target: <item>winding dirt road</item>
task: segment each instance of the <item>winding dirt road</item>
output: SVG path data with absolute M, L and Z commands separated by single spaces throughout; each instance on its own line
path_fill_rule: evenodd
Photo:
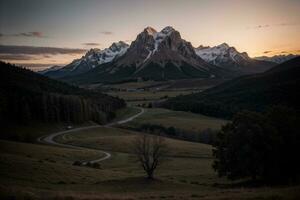
M 62 147 L 77 149 L 84 150 L 90 149 L 88 148 L 81 147 L 68 144 L 64 144 L 56 142 L 54 139 L 56 137 L 60 135 L 74 133 L 78 131 L 86 130 L 94 128 L 102 127 L 104 126 L 98 125 L 93 125 L 95 126 L 90 126 L 72 129 L 70 130 L 62 131 L 54 133 L 51 134 L 47 136 L 43 136 L 38 138 L 37 141 L 41 143 L 54 145 Z M 105 127 L 110 127 L 114 125 L 117 125 L 126 123 L 133 120 L 143 114 L 146 111 L 142 108 L 138 108 L 140 109 L 140 112 L 132 116 L 125 119 L 121 120 L 105 125 Z M 92 163 L 91 164 L 95 163 L 100 162 L 107 159 L 111 157 L 111 154 L 108 152 L 100 150 L 96 150 L 100 152 L 105 155 L 101 157 L 93 160 L 86 161 L 82 163 L 84 165 L 88 163 Z

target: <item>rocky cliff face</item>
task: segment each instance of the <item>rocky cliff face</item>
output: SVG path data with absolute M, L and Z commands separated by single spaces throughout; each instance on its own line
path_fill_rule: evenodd
M 130 67 L 128 66 L 135 67 L 135 71 L 134 74 L 143 76 L 143 71 L 150 71 L 147 68 L 155 66 L 156 70 L 163 71 L 166 66 L 174 68 L 185 76 L 184 71 L 189 71 L 191 70 L 183 67 L 185 66 L 199 72 L 201 71 L 202 75 L 207 77 L 214 76 L 211 65 L 207 63 L 198 56 L 196 54 L 194 49 L 190 43 L 186 41 L 181 38 L 180 33 L 173 28 L 169 26 L 162 29 L 159 33 L 154 29 L 150 27 L 145 28 L 137 37 L 135 41 L 131 45 L 123 56 L 114 63 L 114 72 L 119 70 L 115 68 Z

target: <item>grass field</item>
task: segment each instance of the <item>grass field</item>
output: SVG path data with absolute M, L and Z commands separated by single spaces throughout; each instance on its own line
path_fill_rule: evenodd
M 137 127 L 143 124 L 152 124 L 161 125 L 167 127 L 173 126 L 182 130 L 198 132 L 209 128 L 215 130 L 219 130 L 222 125 L 226 124 L 228 121 L 212 117 L 205 116 L 200 114 L 195 114 L 186 112 L 176 111 L 166 109 L 158 108 L 152 108 L 150 109 L 145 109 L 145 113 L 138 118 L 126 124 L 126 126 L 133 127 Z
M 175 200 L 204 199 L 209 200 L 216 199 L 239 200 L 237 199 L 258 200 L 297 199 L 300 195 L 300 186 L 286 187 L 281 186 L 271 187 L 267 186 L 257 187 L 246 187 L 235 182 L 228 181 L 224 178 L 219 178 L 211 167 L 213 162 L 212 149 L 210 145 L 167 138 L 165 140 L 169 150 L 166 159 L 155 173 L 156 180 L 150 182 L 145 179 L 145 175 L 132 152 L 132 144 L 135 138 L 142 133 L 132 131 L 125 129 L 106 127 L 100 127 L 57 136 L 55 140 L 61 143 L 71 144 L 88 148 L 84 150 L 63 148 L 48 145 L 25 143 L 0 140 L 0 199 L 86 199 L 113 200 L 121 199 L 125 200 L 140 199 L 171 199 Z M 208 128 L 218 129 L 227 121 L 190 113 L 173 111 L 162 109 L 146 109 L 145 113 L 128 124 L 134 125 L 146 123 L 160 124 L 166 126 L 173 126 L 181 129 L 197 131 Z M 110 152 L 113 157 L 100 163 L 100 169 L 83 166 L 73 166 L 74 161 L 85 161 L 99 158 L 104 154 L 97 149 Z M 43 125 L 39 132 L 38 126 L 22 130 L 29 132 L 33 130 L 35 137 L 65 129 L 66 123 L 50 127 Z M 118 111 L 116 120 L 121 120 L 138 113 L 140 109 L 133 107 L 129 107 Z
M 136 136 L 143 133 L 135 132 L 123 129 L 102 127 L 100 128 L 96 128 L 83 131 L 79 131 L 74 134 L 65 134 L 65 136 L 61 136 L 55 139 L 61 143 L 65 143 L 70 144 L 77 146 L 90 147 L 94 149 L 101 149 L 114 152 L 132 153 L 131 146 Z M 208 158 L 212 158 L 212 149 L 210 145 L 203 144 L 199 143 L 187 142 L 185 141 L 166 138 L 166 142 L 170 149 L 170 155 L 178 157 L 189 157 Z
M 194 91 L 180 90 L 173 90 L 167 91 L 161 90 L 163 91 L 116 91 L 108 92 L 107 94 L 125 99 L 127 101 L 139 101 L 154 100 L 158 100 L 164 97 L 174 97 L 179 95 L 183 95 L 192 93 Z
M 156 174 L 157 180 L 149 182 L 144 179 L 144 174 L 135 160 L 130 147 L 132 139 L 139 133 L 119 129 L 101 127 L 60 137 L 56 139 L 65 143 L 70 143 L 97 149 L 104 149 L 112 153 L 112 158 L 101 163 L 101 168 L 97 169 L 71 165 L 76 160 L 82 160 L 99 156 L 99 152 L 92 150 L 86 151 L 34 144 L 19 143 L 8 141 L 0 141 L 0 173 L 1 177 L 0 184 L 0 192 L 2 199 L 8 198 L 13 199 L 37 199 L 41 198 L 54 199 L 167 199 L 283 199 L 295 199 L 299 194 L 300 187 L 278 187 L 274 188 L 264 187 L 256 188 L 232 187 L 227 180 L 218 178 L 212 168 L 211 146 L 202 144 L 170 139 L 166 139 L 170 152 L 168 158 L 158 170 Z
M 119 84 L 104 85 L 98 86 L 107 94 L 125 99 L 129 105 L 147 104 L 151 102 L 176 96 L 181 95 L 192 94 L 190 93 L 198 92 L 213 86 L 225 80 L 207 80 L 197 79 L 195 80 L 173 80 L 157 82 L 153 81 L 135 82 L 131 82 Z
M 129 82 L 117 84 L 99 85 L 90 85 L 94 88 L 101 87 L 105 88 L 120 89 L 137 89 L 141 88 L 146 89 L 144 88 L 153 89 L 158 89 L 156 88 L 168 90 L 175 89 L 187 90 L 192 89 L 201 89 L 201 90 L 209 88 L 226 81 L 223 79 L 213 78 L 215 79 L 183 79 L 177 80 L 157 81 L 152 81 L 152 80 L 136 82 Z
M 128 107 L 120 109 L 116 112 L 116 116 L 114 120 L 113 121 L 113 122 L 116 121 L 122 120 L 134 115 L 135 115 L 140 112 L 140 109 L 135 107 Z

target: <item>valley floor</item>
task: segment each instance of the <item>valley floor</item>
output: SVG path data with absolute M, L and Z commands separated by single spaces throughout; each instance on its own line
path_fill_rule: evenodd
M 106 127 L 98 127 L 60 135 L 54 138 L 56 142 L 89 148 L 87 150 L 75 149 L 39 144 L 34 144 L 0 140 L 0 187 L 1 199 L 83 199 L 215 199 L 297 199 L 300 195 L 300 186 L 287 187 L 281 186 L 271 187 L 267 186 L 257 187 L 245 187 L 217 176 L 211 166 L 213 161 L 212 152 L 212 146 L 204 144 L 173 139 L 165 138 L 167 144 L 169 148 L 168 159 L 159 168 L 155 175 L 156 179 L 152 181 L 145 180 L 143 172 L 136 161 L 131 149 L 132 142 L 136 136 L 143 133 L 118 128 Z M 186 129 L 189 123 L 197 124 L 196 131 L 208 127 L 218 129 L 224 121 L 217 119 L 189 113 L 169 111 L 164 109 L 148 109 L 141 116 L 129 123 L 140 123 L 149 122 L 161 123 L 170 122 L 170 118 L 174 119 L 174 124 Z M 99 157 L 102 153 L 96 150 L 103 150 L 109 152 L 113 157 L 100 163 L 100 168 L 73 165 L 75 161 L 91 160 Z M 137 109 L 121 110 L 121 115 L 126 118 L 137 113 Z M 182 118 L 186 119 L 183 123 L 179 123 Z M 156 117 L 159 112 L 160 119 Z

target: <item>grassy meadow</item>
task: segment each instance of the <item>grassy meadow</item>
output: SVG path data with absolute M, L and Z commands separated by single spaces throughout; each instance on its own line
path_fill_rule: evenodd
M 173 126 L 173 127 L 181 129 L 181 130 L 198 132 L 207 129 L 219 130 L 222 126 L 229 121 L 211 117 L 206 116 L 199 114 L 190 113 L 188 112 L 176 111 L 160 108 L 152 108 L 150 109 L 145 109 L 145 113 L 139 117 L 130 122 L 126 124 L 126 126 L 133 127 L 137 127 L 143 124 L 152 124 L 161 125 L 167 127 Z
M 249 186 L 218 177 L 212 166 L 213 158 L 211 145 L 174 139 L 165 137 L 165 141 L 168 147 L 168 151 L 166 159 L 159 167 L 155 173 L 155 180 L 151 181 L 145 179 L 145 175 L 134 155 L 132 149 L 133 142 L 137 136 L 144 133 L 122 128 L 137 127 L 143 124 L 154 124 L 168 127 L 172 126 L 185 131 L 200 132 L 206 129 L 218 130 L 228 121 L 198 114 L 157 108 L 145 108 L 145 112 L 136 119 L 118 127 L 102 127 L 68 133 L 55 137 L 56 142 L 84 147 L 85 149 L 72 149 L 42 144 L 17 142 L 0 140 L 0 199 L 91 199 L 108 200 L 159 199 L 187 200 L 199 199 L 210 200 L 219 199 L 236 200 L 243 199 L 252 200 L 297 199 L 300 195 L 300 186 L 263 186 L 257 187 Z M 37 124 L 33 126 L 26 126 L 13 130 L 21 135 L 30 133 L 31 137 L 35 138 L 58 131 L 65 130 L 69 124 Z M 157 92 L 149 91 L 137 92 L 116 92 L 116 95 L 123 95 L 127 100 L 132 98 L 133 102 L 138 103 L 133 99 L 147 99 L 151 102 L 151 98 L 159 99 L 165 95 L 178 95 L 180 91 L 173 91 L 169 94 L 164 91 Z M 101 167 L 95 168 L 84 166 L 74 166 L 75 161 L 86 161 L 96 159 L 103 156 L 103 152 L 97 150 L 103 150 L 111 153 L 111 158 L 98 163 Z M 115 121 L 125 119 L 140 112 L 138 107 L 128 107 L 118 110 Z M 94 122 L 78 125 L 72 125 L 73 127 L 94 125 Z
M 61 136 L 54 138 L 59 142 L 87 147 L 92 150 L 81 150 L 34 144 L 30 144 L 7 141 L 0 141 L 1 156 L 0 161 L 0 190 L 3 198 L 28 199 L 37 199 L 41 198 L 54 199 L 283 199 L 295 199 L 299 193 L 299 187 L 279 187 L 271 188 L 266 186 L 257 188 L 253 187 L 233 186 L 233 182 L 218 177 L 211 167 L 213 161 L 212 156 L 212 147 L 208 145 L 166 138 L 169 149 L 168 157 L 155 174 L 156 179 L 150 182 L 145 179 L 144 174 L 132 153 L 131 146 L 133 139 L 140 133 L 116 128 L 100 127 Z M 102 149 L 111 153 L 113 157 L 100 163 L 100 169 L 83 166 L 75 166 L 71 164 L 77 160 L 93 159 L 102 155 L 96 149 Z

